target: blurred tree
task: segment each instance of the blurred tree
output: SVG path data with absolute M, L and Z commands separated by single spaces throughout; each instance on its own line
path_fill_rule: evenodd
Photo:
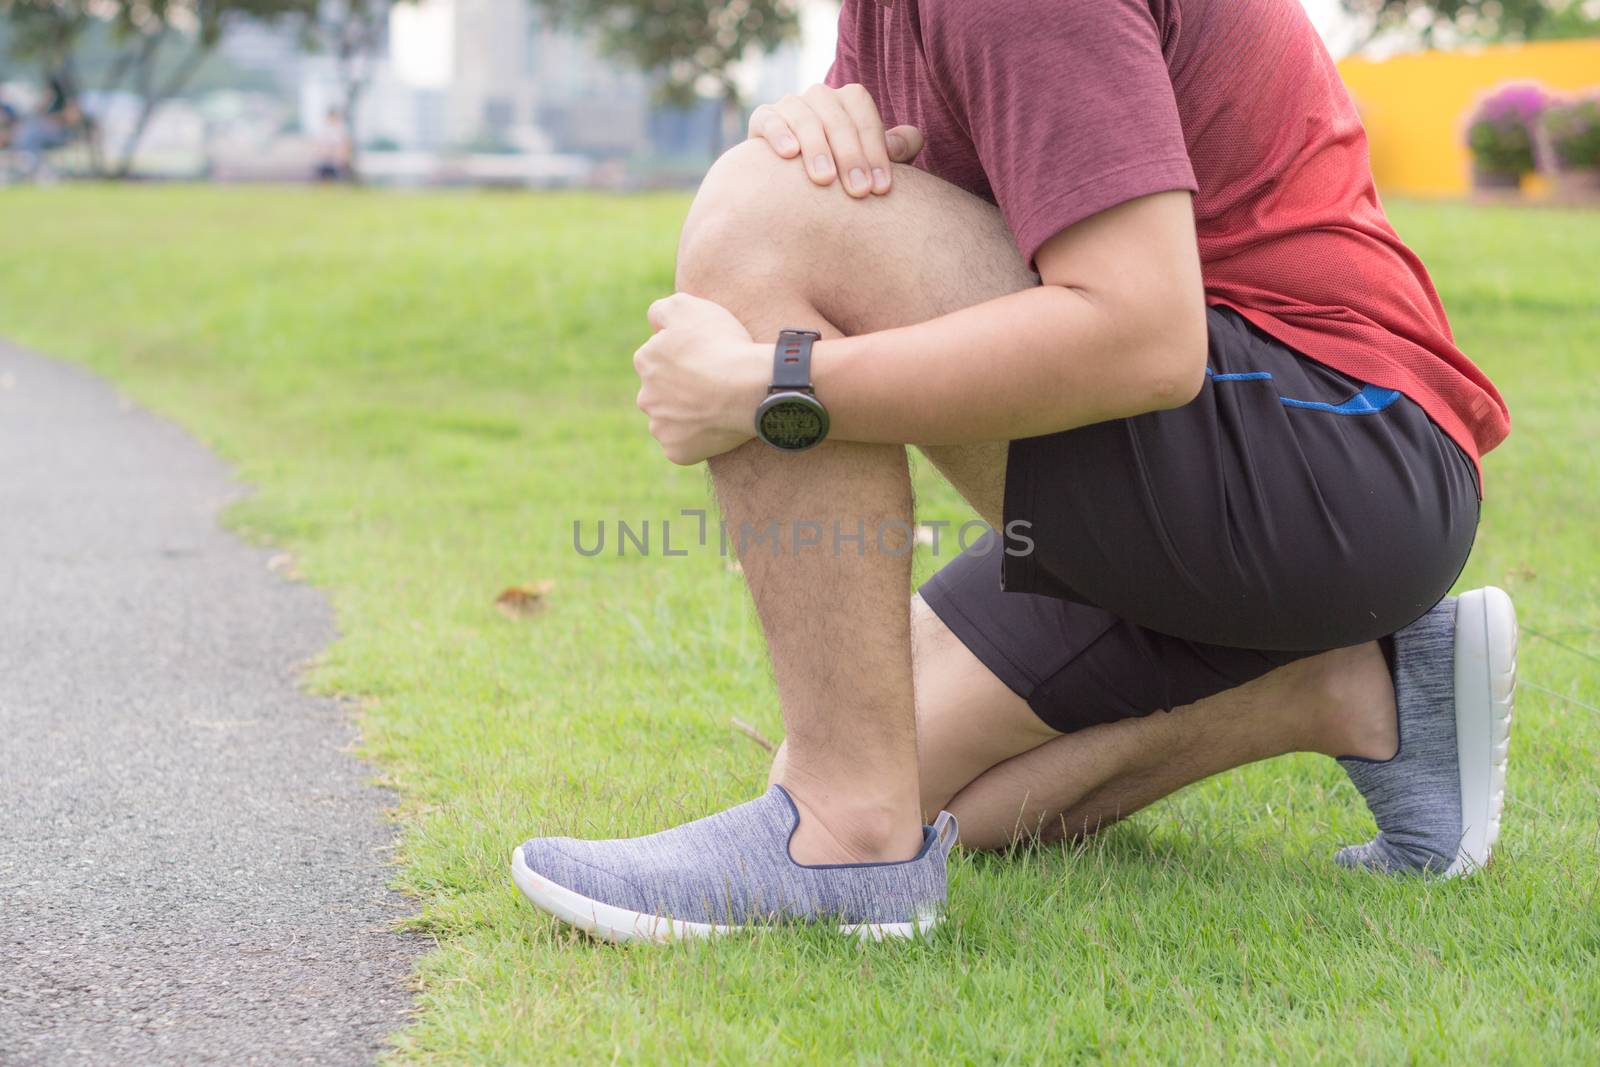
M 1366 22 L 1373 35 L 1394 31 L 1413 33 L 1426 44 L 1434 44 L 1441 38 L 1500 41 L 1580 36 L 1600 33 L 1600 6 L 1592 0 L 1341 0 L 1341 6 L 1349 13 Z
M 15 59 L 37 61 L 46 82 L 55 80 L 76 91 L 75 53 L 80 39 L 92 23 L 85 4 L 74 0 L 47 3 L 40 0 L 0 0 L 0 17 L 5 20 L 7 31 L 7 53 Z
M 732 69 L 751 49 L 769 53 L 798 34 L 798 0 L 531 0 L 556 26 L 593 33 L 603 54 L 629 62 L 638 69 L 660 78 L 655 91 L 659 102 L 688 108 L 702 95 L 719 99 L 722 112 L 713 137 L 713 155 L 721 153 L 728 125 L 736 121 L 743 103 Z
M 0 0 L 0 16 L 11 26 L 10 52 L 15 58 L 37 62 L 44 81 L 75 99 L 87 88 L 80 81 L 76 62 L 78 49 L 90 29 L 99 23 L 108 26 L 115 51 L 101 84 L 93 87 L 102 94 L 126 90 L 140 98 L 140 109 L 113 162 L 107 161 L 98 126 L 90 126 L 91 163 L 96 173 L 117 177 L 128 177 L 140 142 L 158 108 L 183 91 L 204 61 L 213 53 L 228 25 L 247 18 L 269 22 L 288 17 L 314 18 L 319 0 Z

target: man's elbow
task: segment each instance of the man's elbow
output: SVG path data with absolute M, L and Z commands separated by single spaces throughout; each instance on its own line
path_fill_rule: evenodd
M 1208 351 L 1208 330 L 1203 299 L 1196 308 L 1185 308 L 1183 314 L 1173 316 L 1152 340 L 1146 365 L 1148 369 L 1146 378 L 1147 410 L 1156 411 L 1179 408 L 1193 401 L 1199 394 L 1205 382 Z

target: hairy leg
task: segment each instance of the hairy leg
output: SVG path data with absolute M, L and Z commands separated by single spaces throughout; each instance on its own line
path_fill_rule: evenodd
M 786 455 L 752 441 L 709 462 L 713 480 L 766 636 L 787 733 L 785 761 L 773 774 L 793 794 L 803 818 L 790 850 L 804 863 L 906 858 L 920 848 L 920 809 L 909 627 L 911 494 L 904 447 L 830 442 L 803 455 Z M 714 300 L 736 314 L 757 339 L 773 338 L 785 325 L 811 327 L 831 336 L 915 323 L 1035 282 L 1018 258 L 995 209 L 953 187 L 914 170 L 900 173 L 892 196 L 853 202 L 836 188 L 817 189 L 794 163 L 776 159 L 764 144 L 750 144 L 727 153 L 708 174 L 684 227 L 678 262 L 678 289 Z M 755 539 L 776 525 L 777 538 Z
M 724 518 L 733 535 L 766 639 L 783 712 L 791 757 L 782 781 L 802 811 L 802 823 L 790 850 L 802 863 L 909 859 L 921 845 L 908 614 L 911 497 L 905 449 L 828 442 L 798 461 L 756 441 L 711 461 L 711 469 Z M 864 528 L 866 543 L 834 551 L 835 530 L 854 536 Z M 772 528 L 780 532 L 769 542 L 756 543 L 742 532 Z M 881 546 L 873 538 L 882 529 L 898 540 Z M 791 320 L 815 325 L 816 317 Z

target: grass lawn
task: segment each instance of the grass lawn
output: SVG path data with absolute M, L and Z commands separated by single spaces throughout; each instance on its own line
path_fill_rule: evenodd
M 95 368 L 212 444 L 261 492 L 230 513 L 236 527 L 285 546 L 336 605 L 342 636 L 310 674 L 315 689 L 360 700 L 368 750 L 402 797 L 399 882 L 418 898 L 417 926 L 440 942 L 420 968 L 421 1014 L 397 1039 L 398 1062 L 1061 1062 L 1080 1059 L 1600 1063 L 1600 295 L 1600 213 L 1397 204 L 1394 221 L 1433 269 L 1463 347 L 1501 383 L 1517 422 L 1512 440 L 1488 459 L 1485 520 L 1462 586 L 1501 583 L 1518 599 L 1525 638 L 1504 835 L 1494 865 L 1475 880 L 1438 886 L 1334 873 L 1329 853 L 1372 832 L 1366 809 L 1333 761 L 1297 756 L 1208 781 L 1083 845 L 956 859 L 949 922 L 926 944 L 864 946 L 816 932 L 662 949 L 597 946 L 562 930 L 521 900 L 506 873 L 510 847 L 532 833 L 628 834 L 658 829 L 750 797 L 762 788 L 767 754 L 729 724 L 736 715 L 775 738 L 782 730 L 747 594 L 714 548 L 662 558 L 659 519 L 710 501 L 703 475 L 662 461 L 633 407 L 632 355 L 649 300 L 668 291 L 682 196 L 390 195 L 343 191 L 75 187 L 0 192 L 0 333 Z M 608 552 L 590 559 L 573 550 L 574 519 L 591 542 L 598 519 L 652 520 L 652 558 Z M 513 621 L 494 606 L 505 586 L 552 580 L 546 611 Z M 965 519 L 956 497 L 924 467 L 916 475 L 925 518 Z

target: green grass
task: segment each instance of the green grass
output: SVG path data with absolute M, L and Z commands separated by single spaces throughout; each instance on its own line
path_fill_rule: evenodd
M 776 737 L 781 724 L 742 582 L 713 550 L 678 558 L 582 557 L 571 548 L 573 519 L 655 519 L 709 503 L 703 475 L 661 461 L 634 408 L 630 353 L 644 334 L 643 307 L 668 289 L 681 197 L 422 195 L 191 188 L 65 189 L 0 193 L 0 332 L 98 370 L 218 448 L 260 492 L 230 513 L 235 526 L 285 546 L 336 605 L 342 635 L 312 673 L 311 685 L 360 698 L 367 747 L 401 795 L 401 884 L 419 899 L 416 925 L 440 942 L 421 966 L 420 1016 L 397 1039 L 400 1062 L 1057 1062 L 1097 1059 L 1532 1063 L 1600 1061 L 1600 539 L 1600 214 L 1398 204 L 1394 220 L 1433 268 L 1463 346 L 1502 384 L 1517 421 L 1512 442 L 1489 457 L 1486 519 L 1463 586 L 1499 582 L 1518 598 L 1526 638 L 1504 838 L 1492 868 L 1467 883 L 1437 885 L 1333 875 L 1329 852 L 1370 832 L 1369 817 L 1333 762 L 1305 756 L 1244 769 L 1192 789 L 1083 846 L 956 860 L 949 922 L 926 944 L 866 946 L 806 933 L 663 950 L 606 948 L 569 935 L 520 900 L 506 874 L 509 846 L 532 832 L 639 833 L 713 811 L 761 788 L 766 754 L 728 725 L 735 714 Z M 505 585 L 554 580 L 545 613 L 513 622 L 493 607 Z M 919 468 L 925 515 L 964 518 L 954 495 Z

